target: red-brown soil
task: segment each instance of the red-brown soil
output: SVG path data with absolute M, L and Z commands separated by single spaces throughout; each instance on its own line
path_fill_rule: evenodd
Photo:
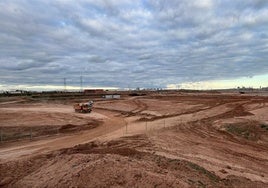
M 119 100 L 100 100 L 95 102 L 93 112 L 89 114 L 78 114 L 73 112 L 72 105 L 51 102 L 33 101 L 26 98 L 15 98 L 11 100 L 0 100 L 0 127 L 4 135 L 8 130 L 10 135 L 30 129 L 34 132 L 32 140 L 27 137 L 16 140 L 4 140 L 0 145 L 0 186 L 7 187 L 268 187 L 268 115 L 268 98 L 263 96 L 212 94 L 201 93 L 197 94 L 186 93 L 188 94 L 154 94 L 146 96 L 125 97 Z M 56 130 L 55 134 L 43 130 Z

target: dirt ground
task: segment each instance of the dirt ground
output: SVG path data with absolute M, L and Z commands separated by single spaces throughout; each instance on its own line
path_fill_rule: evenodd
M 125 96 L 118 100 L 95 100 L 93 111 L 89 114 L 81 114 L 73 112 L 72 101 L 63 102 L 59 99 L 51 101 L 35 100 L 25 97 L 4 98 L 0 99 L 0 127 L 2 138 L 0 146 L 0 187 L 268 187 L 268 97 L 264 96 L 232 94 L 190 93 L 151 93 L 144 96 Z

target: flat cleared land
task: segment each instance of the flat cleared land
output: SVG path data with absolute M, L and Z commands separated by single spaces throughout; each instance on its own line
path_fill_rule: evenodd
M 268 97 L 262 96 L 231 94 L 185 93 L 151 93 L 144 96 L 125 96 L 118 100 L 95 100 L 93 111 L 89 114 L 78 114 L 73 111 L 71 100 L 35 100 L 25 97 L 0 98 L 0 127 L 3 141 L 0 145 L 0 186 L 5 187 L 268 187 Z

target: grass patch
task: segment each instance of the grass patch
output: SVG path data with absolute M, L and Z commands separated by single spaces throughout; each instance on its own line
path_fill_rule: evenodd
M 266 138 L 268 131 L 268 124 L 262 123 L 255 121 L 249 121 L 247 122 L 242 122 L 238 123 L 230 124 L 225 125 L 225 130 L 231 134 L 235 135 L 236 136 L 244 138 L 251 141 L 256 141 L 263 138 L 265 136 Z
M 198 165 L 193 163 L 189 163 L 188 165 L 193 169 L 194 169 L 205 175 L 211 180 L 214 182 L 218 182 L 219 180 L 219 178 L 214 174 L 202 167 Z
M 243 138 L 249 139 L 250 137 L 250 131 L 248 127 L 248 126 L 231 125 L 227 125 L 226 128 L 227 131 L 235 135 L 245 137 Z

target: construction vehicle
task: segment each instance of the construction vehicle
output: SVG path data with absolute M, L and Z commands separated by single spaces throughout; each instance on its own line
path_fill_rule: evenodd
M 89 101 L 88 103 L 78 103 L 74 104 L 73 109 L 74 107 L 75 112 L 82 113 L 90 113 L 92 110 L 93 105 L 93 101 Z

